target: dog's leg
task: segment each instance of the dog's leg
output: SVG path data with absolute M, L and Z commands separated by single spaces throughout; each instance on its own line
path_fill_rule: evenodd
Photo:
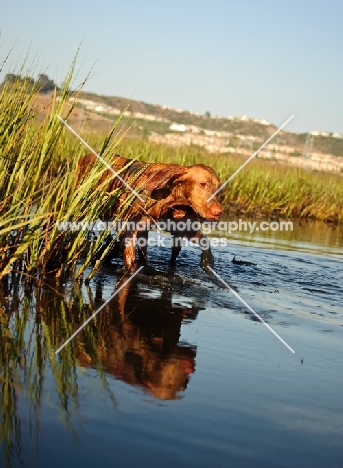
M 141 264 L 146 264 L 147 262 L 147 255 L 148 235 L 148 231 L 139 231 L 137 237 L 137 246 L 138 250 L 139 262 Z
M 176 260 L 180 252 L 182 247 L 183 235 L 181 235 L 178 233 L 172 233 L 172 250 L 171 254 L 170 263 L 172 266 L 175 266 L 176 262 Z
M 200 266 L 204 269 L 208 266 L 212 267 L 213 269 L 214 263 L 214 258 L 211 251 L 210 246 L 210 242 L 208 238 L 199 231 L 197 232 L 190 232 L 186 233 L 186 237 L 192 242 L 198 243 L 202 251 L 201 254 Z

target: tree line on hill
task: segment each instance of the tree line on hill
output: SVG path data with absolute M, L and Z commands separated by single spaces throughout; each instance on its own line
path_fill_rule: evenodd
M 28 86 L 29 90 L 36 86 L 40 93 L 47 93 L 52 91 L 55 89 L 59 89 L 55 82 L 51 79 L 45 74 L 39 74 L 36 80 L 31 77 L 23 77 L 19 75 L 12 73 L 7 73 L 2 84 L 3 85 L 8 84 L 12 85 L 18 81 L 25 82 Z

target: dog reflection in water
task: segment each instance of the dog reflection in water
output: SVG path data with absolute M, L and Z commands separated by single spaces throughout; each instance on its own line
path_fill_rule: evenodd
M 93 366 L 96 362 L 100 363 L 104 370 L 129 384 L 138 386 L 146 390 L 153 397 L 166 400 L 181 398 L 181 393 L 186 389 L 190 376 L 195 370 L 196 347 L 179 341 L 182 320 L 195 320 L 199 309 L 182 307 L 172 303 L 170 289 L 163 290 L 159 298 L 152 297 L 142 291 L 143 284 L 135 278 L 126 285 L 98 315 L 98 323 L 94 330 L 97 342 L 97 349 L 94 354 L 98 355 L 87 354 L 87 346 L 78 346 L 78 360 L 81 366 Z M 102 287 L 98 284 L 96 297 L 95 309 L 101 306 Z M 118 285 L 118 287 L 126 281 L 128 277 L 124 277 Z

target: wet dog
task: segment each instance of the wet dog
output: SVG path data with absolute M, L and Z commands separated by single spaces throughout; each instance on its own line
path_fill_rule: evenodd
M 216 173 L 212 168 L 201 164 L 186 166 L 175 164 L 151 163 L 128 159 L 115 154 L 111 160 L 112 171 L 106 168 L 97 184 L 104 184 L 108 193 L 117 193 L 113 206 L 104 213 L 103 220 L 110 221 L 117 218 L 119 212 L 122 219 L 134 222 L 137 227 L 124 230 L 120 237 L 123 253 L 124 264 L 128 271 L 135 271 L 137 266 L 136 255 L 136 249 L 137 239 L 147 239 L 148 231 L 145 227 L 152 221 L 189 221 L 188 226 L 194 225 L 194 221 L 217 221 L 222 212 L 220 202 L 216 196 L 207 201 L 219 187 L 220 182 Z M 170 261 L 174 265 L 181 249 L 181 242 L 183 237 L 198 243 L 202 250 L 200 266 L 213 266 L 213 257 L 208 243 L 203 242 L 205 237 L 198 229 L 179 230 L 176 224 L 176 228 L 170 231 L 174 239 Z M 91 171 L 97 160 L 96 155 L 88 154 L 79 161 L 76 180 L 76 184 Z M 139 260 L 144 263 L 147 259 L 147 243 L 139 241 Z M 125 185 L 123 181 L 137 193 L 144 201 L 134 195 L 132 191 Z M 120 174 L 120 178 L 114 176 L 113 171 Z

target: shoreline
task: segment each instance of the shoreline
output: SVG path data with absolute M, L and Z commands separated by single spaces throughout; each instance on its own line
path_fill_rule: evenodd
M 239 217 L 242 215 L 247 217 L 250 219 L 264 219 L 275 220 L 277 221 L 282 220 L 312 222 L 319 222 L 329 226 L 335 226 L 343 228 L 343 222 L 336 219 L 323 219 L 313 216 L 288 216 L 281 212 L 281 210 L 267 210 L 262 208 L 258 206 L 250 208 L 248 205 L 243 203 L 233 201 L 228 203 L 223 202 L 223 213 L 228 217 Z

